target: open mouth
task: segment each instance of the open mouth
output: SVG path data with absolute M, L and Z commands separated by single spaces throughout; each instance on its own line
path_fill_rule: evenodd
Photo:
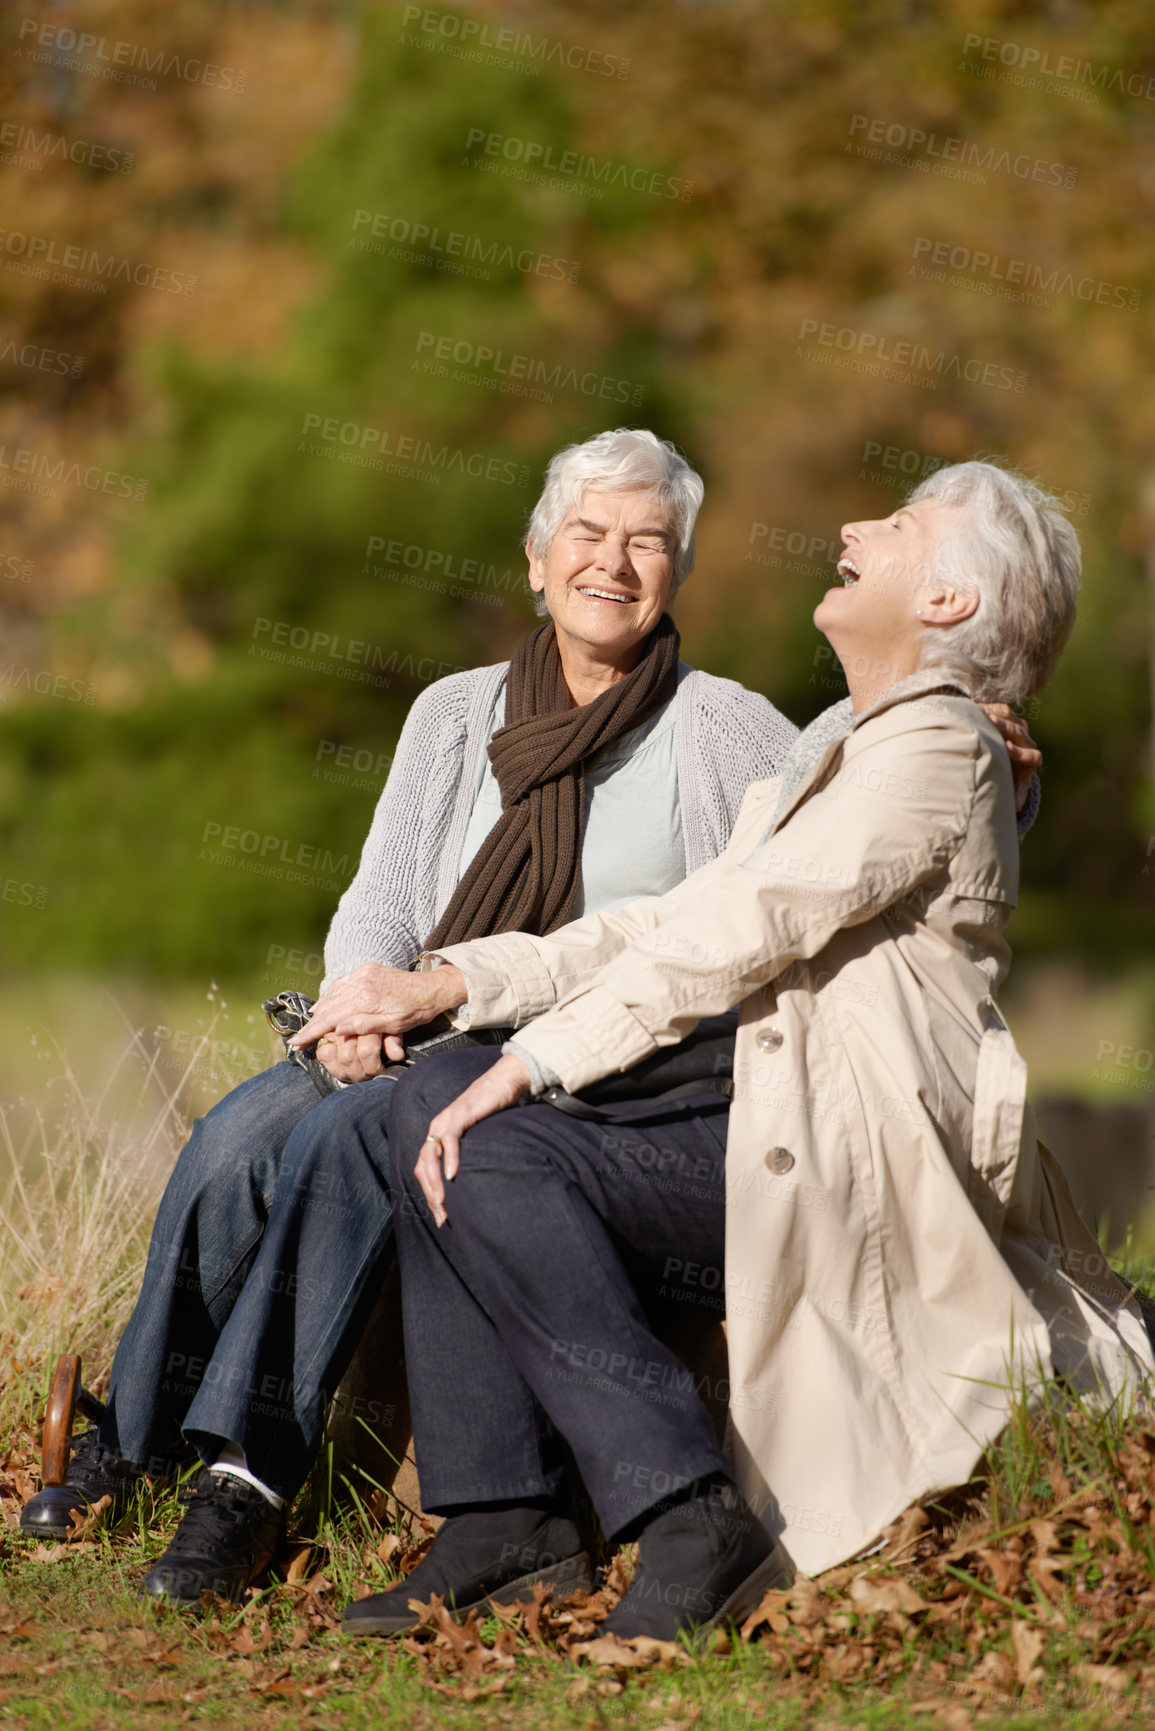
M 859 580 L 861 574 L 853 560 L 849 555 L 844 554 L 837 562 L 837 571 L 845 586 L 854 586 Z
M 625 604 L 632 603 L 634 599 L 633 595 L 612 592 L 596 588 L 584 586 L 579 586 L 578 592 L 585 596 Z

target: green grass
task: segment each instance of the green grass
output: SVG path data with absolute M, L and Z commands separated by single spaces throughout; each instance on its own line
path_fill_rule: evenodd
M 16 1616 L 28 1619 L 0 1642 L 0 1719 L 46 1730 L 179 1724 L 374 1727 L 532 1725 L 582 1728 L 603 1725 L 734 1727 L 886 1727 L 937 1723 L 952 1707 L 996 1725 L 1037 1726 L 1053 1722 L 1057 1710 L 1071 1727 L 1106 1725 L 1145 1719 L 1143 1702 L 1124 1703 L 1061 1674 L 1062 1652 L 1044 1698 L 1026 1702 L 966 1687 L 961 1668 L 957 1689 L 924 1681 L 930 1658 L 913 1639 L 900 1671 L 884 1688 L 813 1687 L 803 1679 L 785 1680 L 764 1649 L 737 1644 L 685 1664 L 631 1678 L 531 1651 L 519 1654 L 499 1694 L 457 1700 L 433 1687 L 426 1664 L 391 1643 L 349 1640 L 327 1629 L 310 1629 L 304 1645 L 291 1644 L 305 1625 L 299 1603 L 283 1604 L 288 1589 L 257 1597 L 238 1615 L 201 1619 L 155 1611 L 133 1599 L 135 1575 L 155 1546 L 106 1544 L 56 1564 L 5 1561 L 5 1595 Z
M 593 1638 L 614 1591 L 525 1615 L 485 1622 L 445 1640 L 434 1623 L 404 1642 L 346 1639 L 335 1625 L 347 1599 L 392 1584 L 423 1536 L 398 1519 L 375 1521 L 363 1506 L 335 1512 L 290 1541 L 278 1579 L 237 1607 L 196 1615 L 146 1605 L 135 1597 L 139 1577 L 165 1546 L 178 1512 L 173 1493 L 138 1520 L 67 1546 L 38 1548 L 9 1531 L 0 1540 L 0 1721 L 47 1728 L 184 1724 L 363 1727 L 443 1725 L 682 1728 L 943 1726 L 952 1731 L 978 1721 L 998 1726 L 1146 1724 L 1155 1658 L 1155 1429 L 1143 1412 L 1099 1412 L 1059 1399 L 1053 1387 L 1040 1407 L 1017 1409 L 982 1478 L 942 1504 L 897 1522 L 886 1553 L 770 1596 L 747 1635 L 714 1635 L 702 1651 L 669 1648 L 641 1671 L 613 1661 L 595 1664 L 564 1650 L 574 1637 Z
M 603 1664 L 566 1650 L 596 1634 L 615 1592 L 446 1635 L 434 1624 L 404 1642 L 344 1638 L 337 1627 L 344 1602 L 395 1582 L 424 1537 L 385 1496 L 333 1505 L 322 1467 L 295 1511 L 281 1579 L 251 1595 L 245 1606 L 198 1616 L 163 1610 L 136 1599 L 138 1579 L 165 1546 L 180 1512 L 173 1492 L 112 1531 L 41 1551 L 11 1530 L 33 1485 L 47 1385 L 59 1350 L 82 1350 L 88 1383 L 99 1390 L 136 1289 L 155 1200 L 185 1133 L 188 1096 L 134 1041 L 103 1091 L 66 1069 L 48 1111 L 34 1112 L 8 1145 L 9 1185 L 0 1200 L 0 1437 L 0 1725 L 84 1731 L 187 1725 L 361 1727 L 653 1727 L 653 1731 L 762 1726 L 789 1731 L 927 1726 L 1087 1727 L 1147 1723 L 1155 1662 L 1155 1426 L 1143 1413 L 1089 1412 L 1050 1390 L 1040 1409 L 1017 1408 L 981 1479 L 940 1505 L 898 1523 L 886 1552 L 770 1598 L 747 1637 L 715 1636 L 705 1651 L 667 1650 L 639 1669 L 610 1654 Z M 1134 1243 L 1125 1249 L 1128 1274 L 1155 1288 L 1155 1266 Z

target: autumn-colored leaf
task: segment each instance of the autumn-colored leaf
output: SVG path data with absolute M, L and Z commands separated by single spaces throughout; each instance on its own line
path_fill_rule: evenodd
M 1063 1471 L 1058 1461 L 1054 1460 L 1049 1464 L 1048 1475 L 1052 1493 L 1056 1502 L 1067 1502 L 1071 1497 L 1073 1488 L 1070 1480 Z
M 929 1609 L 928 1602 L 902 1577 L 889 1578 L 860 1576 L 851 1583 L 848 1596 L 857 1610 L 866 1615 L 899 1612 L 910 1615 Z
M 863 1676 L 873 1665 L 873 1659 L 869 1649 L 861 1643 L 843 1643 L 827 1652 L 825 1663 L 827 1672 L 835 1681 L 844 1682 L 855 1680 Z
M 383 1563 L 389 1563 L 396 1553 L 403 1548 L 403 1542 L 398 1534 L 391 1532 L 383 1536 L 377 1546 L 374 1553 L 377 1559 Z
M 969 1680 L 977 1687 L 987 1690 L 995 1690 L 1002 1693 L 1009 1693 L 1015 1683 L 1015 1670 L 1006 1655 L 992 1651 L 987 1651 Z
M 637 1642 L 625 1642 L 612 1633 L 606 1633 L 589 1642 L 575 1645 L 571 1650 L 574 1655 L 600 1667 L 612 1667 L 626 1670 L 647 1669 L 658 1663 L 662 1655 L 655 1648 L 661 1648 L 670 1644 L 659 1642 L 651 1643 L 648 1651 L 641 1648 Z
M 107 1494 L 83 1511 L 74 1508 L 69 1514 L 69 1532 L 65 1543 L 74 1546 L 90 1538 L 105 1526 L 108 1512 L 112 1506 L 112 1496 Z
M 1058 1577 L 1065 1571 L 1066 1565 L 1063 1558 L 1044 1557 L 1034 1557 L 1029 1564 L 1029 1572 L 1032 1579 L 1047 1599 L 1053 1604 L 1060 1604 L 1064 1597 L 1064 1585 Z
M 1021 1687 L 1027 1687 L 1042 1678 L 1042 1670 L 1039 1662 L 1047 1641 L 1044 1632 L 1036 1625 L 1017 1620 L 1012 1622 L 1011 1634 L 1015 1663 L 1016 1678 Z
M 270 1645 L 272 1633 L 267 1617 L 262 1617 L 254 1626 L 245 1620 L 227 1639 L 227 1645 L 232 1652 L 239 1655 L 249 1656 L 265 1650 Z
M 533 1602 L 526 1607 L 525 1628 L 528 1638 L 533 1641 L 540 1641 L 542 1637 L 541 1624 L 543 1611 L 548 1604 L 552 1595 L 552 1587 L 540 1581 L 535 1584 Z
M 619 1551 L 612 1560 L 605 1582 L 606 1591 L 620 1598 L 627 1592 L 631 1583 L 632 1573 L 628 1570 L 625 1556 Z
M 1129 1687 L 1131 1679 L 1126 1671 L 1121 1667 L 1088 1663 L 1081 1663 L 1074 1666 L 1074 1673 L 1082 1682 L 1116 1695 L 1124 1692 Z
M 792 1625 L 804 1628 L 812 1626 L 821 1620 L 823 1608 L 823 1595 L 819 1585 L 801 1575 L 786 1592 L 787 1614 Z
M 465 1684 L 461 1690 L 461 1698 L 467 1701 L 472 1701 L 504 1692 L 508 1687 L 509 1679 L 502 1677 L 490 1681 L 482 1685 L 472 1684 Z
M 886 1530 L 884 1536 L 889 1559 L 893 1561 L 898 1555 L 903 1555 L 916 1545 L 931 1526 L 930 1517 L 924 1508 L 916 1504 L 906 1510 L 904 1514 Z
M 285 1572 L 285 1581 L 291 1585 L 302 1581 L 308 1570 L 310 1560 L 314 1552 L 314 1548 L 310 1543 L 296 1551 L 291 1559 Z
M 789 1590 L 779 1590 L 767 1592 L 762 1600 L 741 1626 L 740 1633 L 742 1639 L 747 1640 L 764 1624 L 768 1625 L 773 1633 L 782 1635 L 792 1626 L 784 1608 Z
M 1005 1598 L 1010 1598 L 1022 1580 L 1022 1561 L 1020 1556 L 996 1547 L 983 1547 L 976 1553 L 989 1570 L 995 1590 Z
M 75 1543 L 66 1543 L 54 1545 L 39 1543 L 30 1551 L 25 1552 L 26 1559 L 33 1562 L 56 1563 L 68 1558 L 81 1551 L 94 1551 L 98 1548 L 93 1541 L 86 1540 Z
M 37 1625 L 34 1620 L 7 1604 L 0 1604 L 0 1637 L 15 1640 L 26 1639 L 34 1633 Z

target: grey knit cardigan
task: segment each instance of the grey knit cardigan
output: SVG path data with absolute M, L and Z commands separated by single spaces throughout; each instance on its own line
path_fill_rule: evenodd
M 338 904 L 325 944 L 326 979 L 331 980 L 367 962 L 404 967 L 416 956 L 456 887 L 460 857 L 483 762 L 493 708 L 509 666 L 508 662 L 455 674 L 434 683 L 411 705 L 354 879 Z M 778 775 L 799 731 L 764 697 L 735 683 L 678 663 L 676 761 L 688 876 L 724 849 L 748 784 Z

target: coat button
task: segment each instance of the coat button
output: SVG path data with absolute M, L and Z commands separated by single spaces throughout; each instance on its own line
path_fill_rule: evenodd
M 771 1172 L 777 1175 L 783 1175 L 788 1172 L 794 1167 L 795 1161 L 794 1156 L 786 1149 L 782 1147 L 776 1147 L 769 1152 L 766 1157 L 766 1163 Z
M 777 1028 L 767 1028 L 760 1031 L 756 1037 L 756 1043 L 759 1049 L 768 1052 L 776 1052 L 783 1045 L 783 1035 Z

